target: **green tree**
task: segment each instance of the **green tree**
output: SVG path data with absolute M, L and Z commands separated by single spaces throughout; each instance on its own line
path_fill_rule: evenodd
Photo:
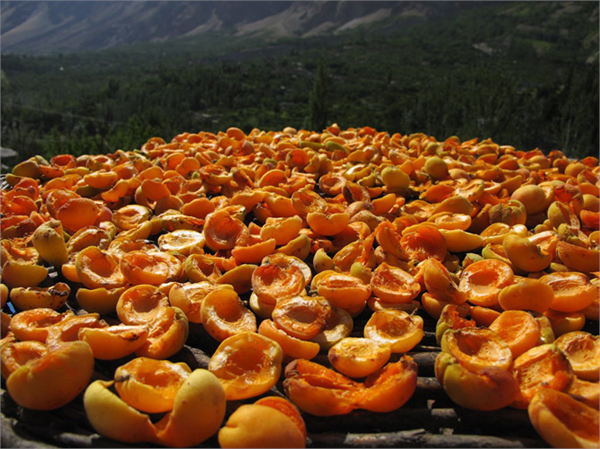
M 309 102 L 309 111 L 308 128 L 317 131 L 321 131 L 327 126 L 328 112 L 327 94 L 329 90 L 329 75 L 324 62 L 321 59 L 317 65 L 313 85 L 313 89 L 310 95 Z

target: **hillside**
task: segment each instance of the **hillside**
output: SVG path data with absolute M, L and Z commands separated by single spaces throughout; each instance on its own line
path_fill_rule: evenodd
M 195 36 L 217 31 L 225 32 L 232 36 L 259 36 L 269 39 L 331 35 L 388 18 L 410 17 L 422 20 L 443 15 L 450 15 L 468 9 L 481 7 L 481 2 L 323 1 L 280 2 L 276 1 L 137 1 L 133 2 L 103 1 L 82 2 L 78 1 L 2 2 L 2 52 L 37 54 L 104 49 L 135 43 L 161 42 L 177 38 Z
M 148 137 L 154 135 L 169 139 L 179 132 L 205 130 L 215 132 L 229 127 L 279 129 L 289 126 L 314 129 L 336 121 L 342 128 L 367 125 L 394 133 L 424 132 L 442 139 L 454 134 L 463 139 L 492 137 L 497 143 L 513 145 L 520 149 L 560 149 L 573 156 L 598 153 L 598 4 L 594 2 L 492 2 L 454 14 L 443 14 L 424 20 L 389 16 L 380 21 L 332 34 L 266 40 L 256 35 L 239 36 L 224 30 L 157 42 L 122 45 L 104 50 L 33 56 L 6 53 L 2 55 L 2 146 L 18 150 L 22 159 L 33 154 L 100 152 L 139 148 Z

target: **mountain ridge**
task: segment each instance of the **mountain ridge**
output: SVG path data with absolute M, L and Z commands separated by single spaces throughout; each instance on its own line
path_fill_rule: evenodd
M 466 2 L 362 1 L 133 1 L 129 2 L 111 1 L 57 1 L 25 2 L 3 1 L 1 15 L 1 37 L 2 53 L 44 54 L 76 51 L 97 50 L 135 43 L 158 42 L 217 31 L 230 33 L 235 36 L 263 36 L 268 39 L 338 34 L 350 29 L 369 24 L 373 24 L 391 17 L 397 18 L 410 17 L 420 20 L 441 15 L 452 14 L 465 9 L 488 5 L 494 2 Z

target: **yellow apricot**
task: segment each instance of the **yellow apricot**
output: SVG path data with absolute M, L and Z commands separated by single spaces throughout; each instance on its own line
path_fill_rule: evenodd
M 78 330 L 78 336 L 79 340 L 84 341 L 90 345 L 95 358 L 102 360 L 113 360 L 125 357 L 133 353 L 141 347 L 146 341 L 149 331 L 147 326 L 143 325 L 121 325 L 98 328 L 85 327 Z
M 346 337 L 335 344 L 328 350 L 328 358 L 333 367 L 344 375 L 354 378 L 360 378 L 368 376 L 383 367 L 388 361 L 391 355 L 391 347 L 374 340 L 363 338 Z
M 94 367 L 94 358 L 92 350 L 87 343 L 80 341 L 74 341 L 62 344 L 35 361 L 22 366 L 10 375 L 6 382 L 7 390 L 14 401 L 23 407 L 38 410 L 53 410 L 63 406 L 70 402 L 85 389 L 91 379 Z
M 219 432 L 218 439 L 221 448 L 252 448 L 256 447 L 269 448 L 287 447 L 292 448 L 304 448 L 306 443 L 304 436 L 292 419 L 274 408 L 263 405 L 251 404 L 244 404 L 234 411 Z
M 2 280 L 9 288 L 22 287 L 34 287 L 40 284 L 48 275 L 48 269 L 39 265 L 9 260 L 4 263 L 2 267 Z
M 519 277 L 514 284 L 503 287 L 498 294 L 498 304 L 505 310 L 528 310 L 542 313 L 548 310 L 554 298 L 554 292 L 551 287 L 540 281 L 539 279 Z

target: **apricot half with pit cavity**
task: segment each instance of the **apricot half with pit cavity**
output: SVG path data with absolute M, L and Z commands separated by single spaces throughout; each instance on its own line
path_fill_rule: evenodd
M 87 343 L 80 341 L 66 342 L 39 358 L 22 366 L 10 375 L 6 382 L 7 389 L 13 400 L 23 407 L 38 410 L 52 410 L 63 406 L 70 402 L 87 387 L 92 375 L 94 366 L 94 358 L 92 350 Z
M 457 404 L 463 407 L 476 410 L 488 411 L 501 409 L 511 404 L 514 400 L 519 390 L 519 384 L 511 372 L 497 367 L 486 367 L 473 372 L 467 369 L 453 356 L 445 352 L 440 352 L 437 357 L 435 366 L 436 376 L 450 398 Z
M 138 410 L 148 413 L 160 413 L 172 410 L 175 397 L 180 387 L 191 372 L 188 366 L 182 363 L 173 363 L 166 360 L 156 360 L 144 357 L 138 357 L 117 368 L 115 372 L 115 387 L 121 398 L 130 405 Z
M 572 398 L 566 393 L 549 389 L 542 389 L 534 396 L 528 407 L 528 413 L 532 424 L 541 437 L 552 446 L 558 448 L 562 447 L 581 448 L 597 448 L 600 442 L 599 433 L 600 422 L 598 410 L 588 406 Z
M 274 386 L 280 377 L 283 354 L 281 346 L 273 340 L 257 333 L 244 332 L 227 338 L 219 346 L 211 358 L 208 368 L 219 379 L 223 386 L 228 400 L 247 399 L 264 393 Z

